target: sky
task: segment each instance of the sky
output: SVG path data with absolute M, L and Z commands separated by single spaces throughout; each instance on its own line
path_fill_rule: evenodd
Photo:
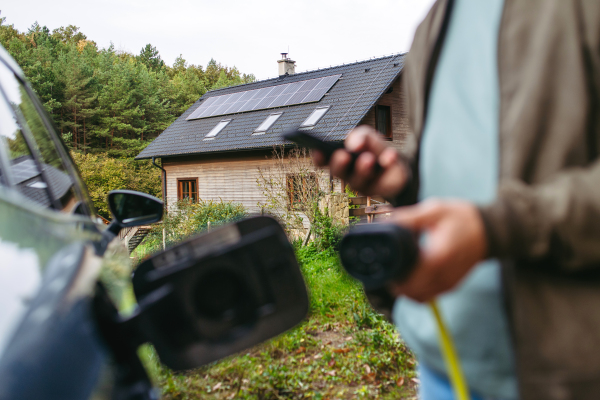
M 296 71 L 300 72 L 402 52 L 408 51 L 416 28 L 435 0 L 224 0 L 167 1 L 145 0 L 112 0 L 91 2 L 84 0 L 22 0 L 4 2 L 0 7 L 2 17 L 20 31 L 25 31 L 35 22 L 52 30 L 61 26 L 75 25 L 101 48 L 114 44 L 115 48 L 136 54 L 148 43 L 156 47 L 164 61 L 171 66 L 180 54 L 188 63 L 205 66 L 211 58 L 224 65 L 231 67 L 235 66 L 243 73 L 253 73 L 259 80 L 277 76 L 277 61 L 283 52 L 289 52 L 289 57 L 296 61 Z

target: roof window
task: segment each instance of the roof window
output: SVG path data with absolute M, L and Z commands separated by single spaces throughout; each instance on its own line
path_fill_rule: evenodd
M 223 120 L 222 120 L 207 134 L 203 140 L 212 140 L 230 123 L 232 119 L 225 119 Z
M 310 128 L 315 126 L 322 118 L 327 112 L 330 108 L 329 106 L 324 106 L 326 107 L 319 107 L 314 110 L 306 120 L 302 123 L 300 127 L 303 128 Z
M 262 134 L 266 133 L 279 118 L 279 117 L 284 113 L 281 112 L 277 113 L 273 113 L 268 116 L 256 129 L 253 134 Z

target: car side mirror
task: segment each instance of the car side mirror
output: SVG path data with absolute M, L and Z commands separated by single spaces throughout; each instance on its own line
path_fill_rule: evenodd
M 149 224 L 162 220 L 164 206 L 162 201 L 155 197 L 144 193 L 128 190 L 113 190 L 108 195 L 108 202 L 113 218 L 107 230 L 116 236 L 122 228 L 131 227 Z

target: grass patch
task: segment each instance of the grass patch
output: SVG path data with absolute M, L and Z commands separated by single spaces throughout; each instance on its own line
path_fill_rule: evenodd
M 413 356 L 400 340 L 395 328 L 370 308 L 359 285 L 344 272 L 333 250 L 318 251 L 313 245 L 297 249 L 297 253 L 311 297 L 311 316 L 298 327 L 268 342 L 237 355 L 201 368 L 180 373 L 174 373 L 160 365 L 154 354 L 150 355 L 151 363 L 150 368 L 157 378 L 165 399 L 312 399 L 369 398 L 394 399 L 415 397 L 415 362 Z

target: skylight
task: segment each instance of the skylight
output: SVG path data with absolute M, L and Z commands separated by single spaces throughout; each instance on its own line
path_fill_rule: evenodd
M 186 118 L 186 120 L 198 119 L 249 111 L 279 107 L 320 101 L 323 97 L 339 79 L 341 74 L 330 76 L 257 89 L 218 96 L 209 97 L 202 102 L 199 107 Z
M 204 140 L 211 140 L 215 138 L 231 121 L 231 119 L 226 119 L 221 121 L 205 136 Z
M 328 111 L 330 107 L 328 106 L 324 106 L 326 107 L 320 107 L 315 109 L 305 121 L 301 124 L 300 128 L 305 128 L 314 127 Z
M 283 113 L 281 112 L 279 113 L 275 113 L 271 114 L 258 126 L 254 132 L 254 134 L 262 134 L 266 133 L 279 118 Z

